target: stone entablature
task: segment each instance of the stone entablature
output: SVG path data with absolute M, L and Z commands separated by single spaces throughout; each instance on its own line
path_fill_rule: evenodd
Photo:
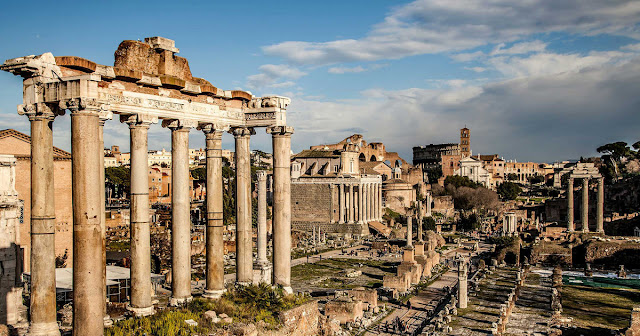
M 18 111 L 23 114 L 35 109 L 55 110 L 72 106 L 91 107 L 97 111 L 106 111 L 126 115 L 138 115 L 139 119 L 155 122 L 159 119 L 180 120 L 185 124 L 215 123 L 229 127 L 261 127 L 286 125 L 286 107 L 291 102 L 289 98 L 277 96 L 255 97 L 249 93 L 237 90 L 222 90 L 213 86 L 206 80 L 192 76 L 186 59 L 173 55 L 179 50 L 168 45 L 174 45 L 173 41 L 157 37 L 138 41 L 123 41 L 115 53 L 116 59 L 113 66 L 100 65 L 79 57 L 71 56 L 55 57 L 50 53 L 34 56 L 27 56 L 6 60 L 0 69 L 24 77 L 24 100 Z M 165 40 L 166 46 L 162 47 L 154 41 Z M 31 106 L 42 103 L 49 106 Z

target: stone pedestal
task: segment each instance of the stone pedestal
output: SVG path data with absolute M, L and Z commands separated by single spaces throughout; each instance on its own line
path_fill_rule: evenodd
M 253 284 L 265 283 L 270 284 L 272 279 L 273 274 L 273 268 L 271 264 L 267 261 L 268 262 L 258 262 L 254 263 L 253 272 Z
M 422 269 L 420 265 L 415 261 L 414 256 L 414 248 L 405 248 L 403 252 L 403 260 L 396 270 L 399 277 L 406 273 L 409 277 L 411 284 L 416 284 L 420 282 L 422 274 Z

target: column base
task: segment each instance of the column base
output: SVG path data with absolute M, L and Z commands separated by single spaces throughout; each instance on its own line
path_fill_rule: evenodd
M 288 286 L 284 286 L 283 288 L 282 286 L 283 291 L 287 294 L 293 294 L 293 290 L 292 287 Z
M 169 300 L 169 306 L 178 307 L 176 306 L 181 306 L 193 300 L 193 297 L 191 296 L 183 298 L 177 298 L 171 297 Z
M 127 310 L 133 313 L 134 316 L 138 317 L 149 316 L 154 314 L 155 312 L 154 306 L 152 305 L 148 307 L 144 307 L 140 308 L 127 305 Z
M 205 290 L 203 295 L 202 296 L 203 298 L 210 299 L 217 299 L 221 297 L 226 291 L 226 289 L 221 289 L 223 290 Z
M 103 323 L 104 327 L 108 328 L 109 327 L 113 326 L 114 323 L 110 316 L 108 314 L 103 317 Z
M 602 229 L 603 230 L 597 230 L 596 233 L 604 235 L 605 233 L 606 232 Z
M 254 264 L 253 273 L 254 278 L 253 279 L 253 283 L 257 285 L 257 284 L 264 283 L 271 284 L 272 275 L 272 271 L 273 267 L 267 260 L 262 262 L 257 262 Z
M 57 322 L 52 322 L 48 323 L 32 323 L 29 328 L 27 335 L 30 336 L 60 336 L 59 327 Z

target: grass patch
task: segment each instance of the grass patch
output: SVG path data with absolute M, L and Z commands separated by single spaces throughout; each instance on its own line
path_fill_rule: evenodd
M 636 290 L 608 288 L 598 288 L 582 286 L 568 285 L 562 286 L 562 295 L 563 315 L 572 317 L 578 327 L 587 328 L 599 328 L 616 329 L 629 327 L 630 315 L 633 306 L 640 303 L 640 290 Z
M 259 285 L 240 286 L 224 294 L 222 298 L 215 300 L 196 299 L 183 308 L 166 310 L 149 317 L 134 318 L 118 322 L 112 327 L 105 330 L 105 336 L 145 336 L 149 335 L 166 336 L 185 336 L 197 334 L 207 334 L 224 325 L 213 325 L 203 318 L 204 311 L 212 310 L 219 314 L 223 313 L 233 318 L 233 322 L 252 323 L 263 321 L 273 330 L 280 326 L 279 316 L 280 312 L 296 307 L 309 301 L 309 297 L 302 295 L 285 295 L 281 288 L 274 289 L 264 283 Z M 198 326 L 190 326 L 184 321 L 190 319 L 198 322 Z

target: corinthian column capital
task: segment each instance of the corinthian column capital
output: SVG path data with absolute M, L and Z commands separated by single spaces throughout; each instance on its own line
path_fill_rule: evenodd
M 64 114 L 64 110 L 59 109 L 57 106 L 49 104 L 43 103 L 35 103 L 33 104 L 24 104 L 18 105 L 18 114 L 22 115 L 26 115 L 30 121 L 37 120 L 42 120 L 46 119 L 52 122 L 56 116 Z
M 294 128 L 289 126 L 269 126 L 271 127 L 267 127 L 266 132 L 275 136 L 279 135 L 284 136 L 292 136 L 290 135 L 294 133 Z
M 205 135 L 207 139 L 216 140 L 220 140 L 224 132 L 229 131 L 229 126 L 213 123 L 200 123 L 197 129 L 202 130 Z
M 130 128 L 133 127 L 149 127 L 151 124 L 159 122 L 157 117 L 144 114 L 132 114 L 130 115 L 120 115 L 120 122 L 128 124 Z
M 237 137 L 241 137 L 255 135 L 256 133 L 253 127 L 234 127 L 230 129 L 229 133 L 233 135 L 237 138 Z

